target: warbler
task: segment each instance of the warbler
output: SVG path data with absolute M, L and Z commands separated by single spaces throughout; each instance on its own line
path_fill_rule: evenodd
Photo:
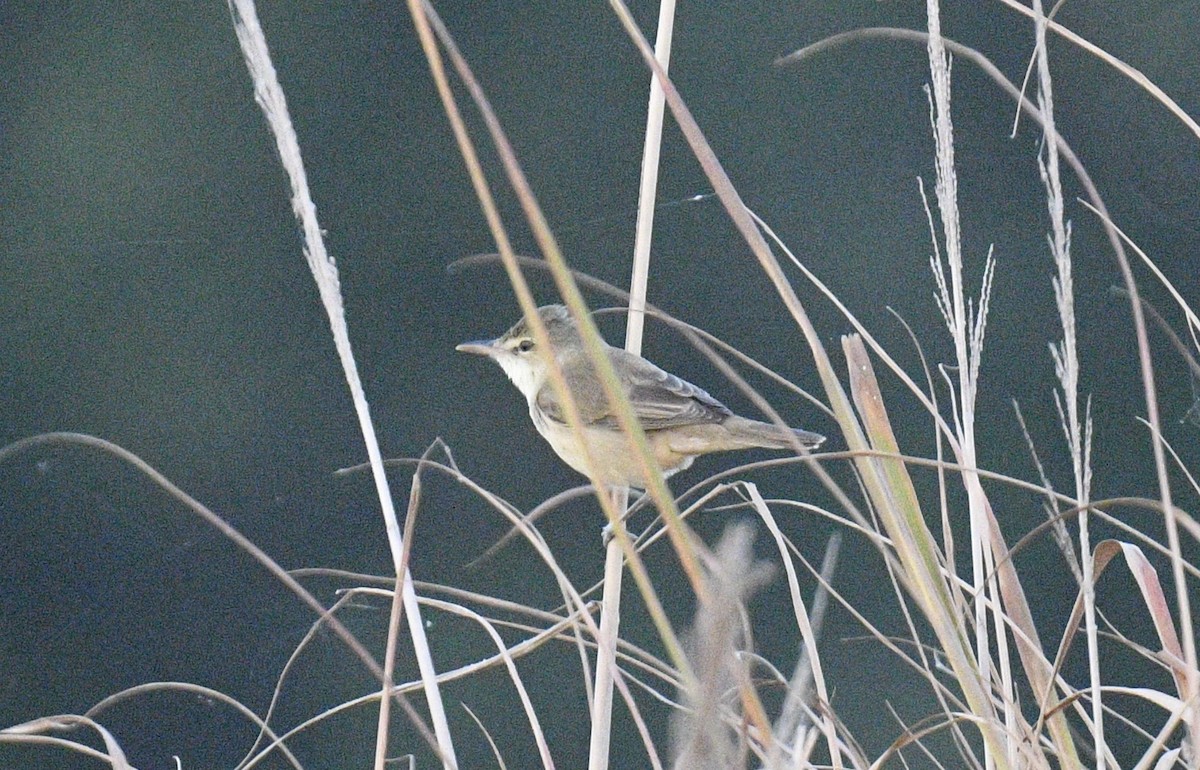
M 652 454 L 665 477 L 688 468 L 699 455 L 751 448 L 790 449 L 797 442 L 808 449 L 816 449 L 826 438 L 820 434 L 798 429 L 781 429 L 775 425 L 738 416 L 705 390 L 662 369 L 642 357 L 604 343 L 605 352 L 647 438 Z M 591 451 L 600 481 L 607 485 L 646 488 L 642 467 L 621 431 L 596 372 L 588 358 L 577 325 L 564 305 L 547 305 L 537 311 L 548 333 L 552 355 L 557 361 L 580 412 L 583 437 Z M 455 347 L 458 351 L 485 356 L 497 362 L 528 402 L 529 412 L 536 429 L 563 461 L 576 471 L 586 474 L 583 451 L 549 376 L 547 364 L 524 318 L 495 340 L 466 342 Z

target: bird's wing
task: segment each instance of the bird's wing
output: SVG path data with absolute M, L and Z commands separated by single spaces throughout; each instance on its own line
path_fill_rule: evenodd
M 728 408 L 701 388 L 665 371 L 639 356 L 617 348 L 609 348 L 609 356 L 624 382 L 626 393 L 644 430 L 656 430 L 684 425 L 720 422 L 732 414 Z M 583 388 L 568 382 L 578 401 L 582 418 L 587 425 L 618 429 L 618 423 L 599 387 Z M 547 416 L 559 422 L 566 422 L 565 413 L 548 382 L 537 395 L 537 404 Z M 595 377 L 590 371 L 584 373 L 582 367 L 568 367 L 586 376 Z
M 611 357 L 622 359 L 622 371 L 628 374 L 627 391 L 636 415 L 645 429 L 652 430 L 691 424 L 719 422 L 733 414 L 727 407 L 703 389 L 656 366 L 643 358 L 615 348 Z

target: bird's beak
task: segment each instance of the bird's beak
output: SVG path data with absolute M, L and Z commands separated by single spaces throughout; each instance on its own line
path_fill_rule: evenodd
M 494 340 L 482 340 L 465 342 L 456 346 L 456 351 L 477 355 L 490 357 L 494 357 L 498 349 Z

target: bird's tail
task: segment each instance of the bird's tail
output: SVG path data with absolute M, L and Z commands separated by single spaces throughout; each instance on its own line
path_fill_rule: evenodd
M 773 424 L 732 416 L 721 424 L 728 432 L 730 439 L 746 448 L 757 447 L 761 448 L 782 449 L 793 448 L 796 441 L 809 450 L 815 449 L 825 441 L 825 436 L 805 430 L 792 428 L 782 429 Z

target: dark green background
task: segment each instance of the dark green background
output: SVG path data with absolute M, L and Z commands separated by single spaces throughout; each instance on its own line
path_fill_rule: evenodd
M 91 432 L 135 451 L 289 567 L 322 566 L 385 574 L 391 563 L 369 477 L 334 478 L 331 471 L 364 459 L 361 439 L 291 213 L 286 184 L 222 3 L 93 2 L 0 4 L 0 440 L 53 430 Z M 296 126 L 329 250 L 337 258 L 355 352 L 385 455 L 414 456 L 442 436 L 466 473 L 524 509 L 579 481 L 535 435 L 519 397 L 497 369 L 452 352 L 456 341 L 499 334 L 518 314 L 505 278 L 494 266 L 449 274 L 454 259 L 493 248 L 401 3 L 264 3 L 259 12 Z M 833 33 L 871 25 L 923 26 L 919 2 L 685 2 L 679 13 L 671 74 L 744 197 L 920 380 L 918 357 L 887 307 L 909 320 L 935 363 L 952 355 L 933 300 L 929 236 L 916 179 L 933 180 L 925 50 L 907 43 L 865 42 L 834 50 L 794 70 L 774 70 L 773 58 Z M 152 680 L 187 680 L 226 691 L 261 712 L 280 669 L 313 617 L 236 548 L 128 468 L 92 451 L 58 447 L 25 454 L 0 467 L 0 725 L 86 708 L 117 689 Z M 604 3 L 469 2 L 441 11 L 492 98 L 572 265 L 616 284 L 627 284 L 648 75 Z M 1056 487 L 1070 489 L 1046 343 L 1056 336 L 1045 206 L 1035 166 L 1040 137 L 1026 121 L 1010 140 L 1013 105 L 969 63 L 954 65 L 954 113 L 964 238 L 973 288 L 993 243 L 998 263 L 981 385 L 980 450 L 984 467 L 1034 478 L 1009 402 L 1019 398 Z M 1116 219 L 1194 303 L 1200 239 L 1200 142 L 1131 82 L 1057 38 L 1051 46 L 1058 125 L 1092 172 Z M 807 388 L 818 389 L 805 346 L 720 208 L 712 200 L 664 206 L 658 214 L 650 300 L 742 348 Z M 1069 183 L 1084 391 L 1094 399 L 1096 495 L 1154 494 L 1127 304 L 1107 291 L 1119 278 L 1093 216 L 1073 201 L 1079 186 Z M 416 576 L 553 608 L 554 587 L 528 549 L 518 546 L 475 573 L 463 566 L 506 529 L 496 514 L 453 482 L 435 475 L 427 484 L 412 562 Z M 1141 70 L 1194 115 L 1200 113 L 1200 35 L 1194 2 L 1077 2 L 1060 12 L 1065 24 Z M 141 769 L 233 766 L 254 734 L 226 710 L 185 696 L 156 695 L 119 706 L 104 717 Z M 882 701 L 913 722 L 933 708 L 907 675 L 840 610 L 825 637 L 826 674 L 835 687 L 834 705 L 874 757 L 900 732 Z M 511 767 L 529 767 L 536 757 L 513 692 L 498 673 L 447 688 L 463 767 L 493 767 L 486 744 L 457 703 L 466 702 L 496 734 Z M 583 767 L 589 723 L 574 652 L 559 647 L 522 664 L 560 767 Z M 286 726 L 370 688 L 369 677 L 332 638 L 322 637 L 299 661 L 275 723 Z M 1018 82 L 1032 47 L 1032 24 L 996 3 L 946 3 L 943 32 L 981 50 Z M 586 499 L 544 522 L 547 541 L 576 581 L 589 585 L 602 571 L 598 510 Z M 367 766 L 375 716 L 362 709 L 301 737 L 295 747 L 309 770 Z M 878 557 L 851 536 L 836 584 L 887 632 L 903 633 Z M 1042 541 L 1019 559 L 1047 638 L 1056 639 L 1075 588 L 1060 558 Z M 1194 398 L 1185 367 L 1154 335 L 1167 435 L 1193 464 L 1197 427 L 1179 422 Z M 785 589 L 779 580 L 754 604 L 761 652 L 787 672 L 797 654 Z M 742 410 L 749 408 L 695 352 L 652 323 L 647 354 Z M 674 127 L 668 126 L 660 199 L 677 201 L 710 191 Z M 434 614 L 430 634 L 444 668 L 489 653 L 479 633 Z M 929 422 L 889 375 L 883 379 L 907 451 L 933 452 Z M 1105 577 L 1101 602 L 1141 642 L 1153 645 L 1127 577 Z M 830 502 L 805 471 L 752 474 L 766 495 Z M 1037 500 L 990 487 L 1012 541 L 1040 520 Z M 835 355 L 848 324 L 793 271 L 795 285 Z M 691 611 L 674 559 L 660 549 L 652 561 L 678 627 Z M 779 510 L 786 529 L 816 559 L 831 527 L 813 515 Z M 799 400 L 754 378 L 790 421 L 832 435 L 835 426 Z M 93 766 L 50 750 L 0 749 L 3 767 Z M 345 616 L 367 642 L 379 643 L 387 612 L 376 608 Z M 735 460 L 707 459 L 673 483 L 678 491 Z M 520 250 L 534 252 L 510 194 L 500 193 Z M 1113 683 L 1167 686 L 1165 677 L 1115 670 Z M 613 767 L 643 766 L 637 742 L 618 749 Z M 707 513 L 697 525 L 710 538 L 735 514 Z M 397 729 L 395 751 L 420 750 L 411 729 Z M 631 599 L 629 634 L 650 641 Z M 651 32 L 657 10 L 641 2 L 633 11 Z M 545 277 L 533 277 L 541 300 L 555 297 Z M 655 733 L 665 735 L 662 713 L 647 705 Z M 402 508 L 409 476 L 391 479 Z M 335 584 L 312 584 L 328 602 Z M 602 325 L 619 342 L 619 320 Z

